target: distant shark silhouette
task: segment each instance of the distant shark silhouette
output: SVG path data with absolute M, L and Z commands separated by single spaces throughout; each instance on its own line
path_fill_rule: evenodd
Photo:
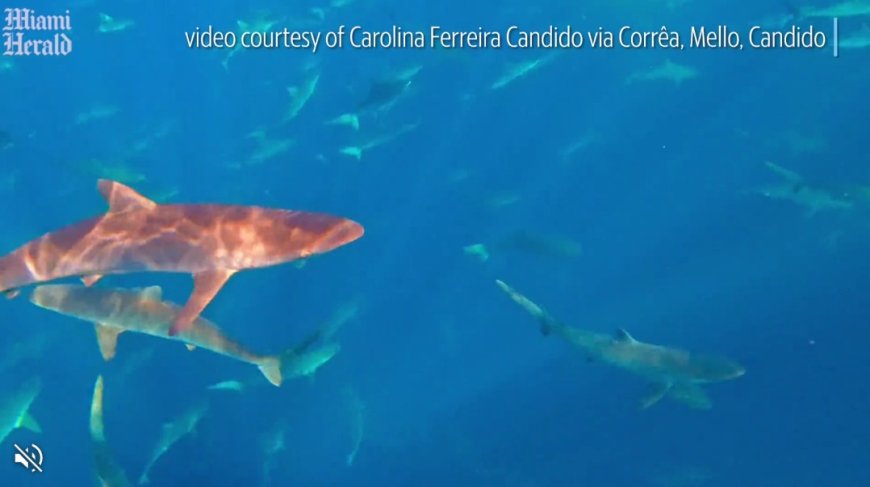
M 114 452 L 106 439 L 104 431 L 103 408 L 104 380 L 101 374 L 96 381 L 92 398 L 90 414 L 89 429 L 92 441 L 92 453 L 97 477 L 102 487 L 127 487 L 132 485 L 125 473 L 115 458 Z
M 742 366 L 728 359 L 694 354 L 681 350 L 637 341 L 622 328 L 613 335 L 596 333 L 561 324 L 535 303 L 519 293 L 502 281 L 496 280 L 497 285 L 517 303 L 538 320 L 544 335 L 554 334 L 586 352 L 590 359 L 603 361 L 642 376 L 654 384 L 654 391 L 640 403 L 644 410 L 660 401 L 665 395 L 698 409 L 709 409 L 712 403 L 700 386 L 706 383 L 730 380 L 741 376 L 746 372 Z
M 179 205 L 160 205 L 118 182 L 103 179 L 98 181 L 98 188 L 109 204 L 109 211 L 104 215 L 83 221 L 35 239 L 0 259 L 0 291 L 14 298 L 20 287 L 72 276 L 81 276 L 86 285 L 92 285 L 104 275 L 140 272 L 164 272 L 191 273 L 195 279 L 193 293 L 173 323 L 169 333 L 173 335 L 188 329 L 229 278 L 239 270 L 272 266 L 327 252 L 360 238 L 364 232 L 363 226 L 351 220 L 324 214 L 256 207 L 207 204 Z

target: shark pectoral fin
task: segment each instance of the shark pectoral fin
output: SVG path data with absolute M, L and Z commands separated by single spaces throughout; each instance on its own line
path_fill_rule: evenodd
M 42 433 L 42 427 L 37 421 L 29 412 L 26 412 L 17 419 L 16 424 L 16 428 L 23 428 L 36 433 Z
M 672 383 L 665 382 L 655 384 L 655 389 L 646 397 L 642 398 L 640 408 L 645 410 L 659 402 L 668 392 L 672 387 Z
M 16 298 L 20 293 L 20 289 L 15 288 L 17 289 L 11 289 L 7 290 L 3 293 L 6 298 L 11 300 L 12 299 Z
M 81 276 L 81 280 L 86 287 L 90 287 L 97 283 L 104 275 L 94 274 L 93 275 Z
M 188 330 L 194 321 L 198 318 L 200 314 L 228 280 L 236 271 L 228 269 L 218 269 L 198 273 L 193 275 L 194 279 L 194 289 L 192 294 L 187 302 L 175 319 L 169 331 L 169 336 L 174 336 L 181 332 Z
M 192 344 L 188 343 L 186 343 L 185 346 L 186 347 L 188 351 L 194 351 L 196 348 L 196 346 Z
M 712 401 L 703 389 L 699 385 L 688 383 L 686 384 L 680 384 L 676 385 L 670 390 L 668 395 L 673 399 L 695 409 L 707 410 L 712 408 Z
M 107 325 L 96 323 L 95 328 L 99 347 L 101 354 L 105 361 L 108 361 L 115 357 L 118 336 L 123 330 L 119 328 Z
M 271 384 L 279 388 L 282 382 L 281 363 L 277 357 L 266 357 L 257 364 L 260 371 Z

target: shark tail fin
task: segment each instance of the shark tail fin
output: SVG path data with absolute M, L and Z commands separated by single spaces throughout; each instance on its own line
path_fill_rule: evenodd
M 347 147 L 341 148 L 339 152 L 344 155 L 355 158 L 358 161 L 360 161 L 362 156 L 363 151 L 362 148 L 354 146 L 349 146 Z
M 282 380 L 281 367 L 281 362 L 279 358 L 275 357 L 267 357 L 258 362 L 258 367 L 260 371 L 270 383 L 277 387 L 281 385 Z
M 150 479 L 147 473 L 143 473 L 139 478 L 138 481 L 138 485 L 146 485 L 150 483 Z
M 360 123 L 359 116 L 355 113 L 345 113 L 325 122 L 326 125 L 343 125 L 351 127 L 354 131 L 358 131 L 360 127 Z

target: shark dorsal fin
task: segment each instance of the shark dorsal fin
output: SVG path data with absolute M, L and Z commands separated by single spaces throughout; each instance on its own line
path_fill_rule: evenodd
M 623 328 L 618 328 L 614 334 L 614 339 L 620 342 L 633 343 L 637 341 Z
M 156 286 L 151 286 L 147 287 L 142 290 L 142 295 L 149 299 L 156 300 L 162 300 L 162 287 L 154 285 Z
M 109 205 L 109 212 L 119 212 L 134 209 L 152 209 L 158 205 L 155 202 L 143 196 L 131 188 L 121 183 L 106 179 L 100 179 L 98 182 L 98 189 Z

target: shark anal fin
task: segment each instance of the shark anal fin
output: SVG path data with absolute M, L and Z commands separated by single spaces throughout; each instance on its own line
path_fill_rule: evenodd
M 98 182 L 98 189 L 108 203 L 110 212 L 119 212 L 134 209 L 152 209 L 158 205 L 155 202 L 143 196 L 131 188 L 121 183 L 106 179 L 100 179 Z
M 92 275 L 82 276 L 81 279 L 82 283 L 87 287 L 90 287 L 97 283 L 103 276 L 98 274 L 94 274 Z
M 101 354 L 105 361 L 108 361 L 115 357 L 118 336 L 123 330 L 119 328 L 98 323 L 96 322 L 95 327 L 99 347 Z
M 194 321 L 198 318 L 200 314 L 220 290 L 226 282 L 236 271 L 228 269 L 217 269 L 194 274 L 194 289 L 189 299 L 183 308 L 174 320 L 169 332 L 169 336 L 174 336 L 189 329 Z
M 671 389 L 672 385 L 671 383 L 659 383 L 655 385 L 655 389 L 647 396 L 642 399 L 640 405 L 641 409 L 647 409 L 659 402 L 668 392 Z

